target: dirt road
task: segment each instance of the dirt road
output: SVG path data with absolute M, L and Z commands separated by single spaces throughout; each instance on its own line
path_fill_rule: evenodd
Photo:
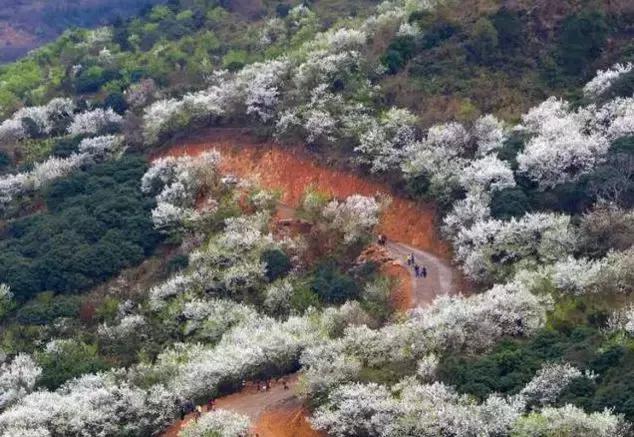
M 453 283 L 454 276 L 453 271 L 448 263 L 432 254 L 402 243 L 388 241 L 387 247 L 394 258 L 399 260 L 404 266 L 407 266 L 406 260 L 409 255 L 413 253 L 415 261 L 421 268 L 425 267 L 427 271 L 427 277 L 416 277 L 413 267 L 408 267 L 411 277 L 413 287 L 414 300 L 413 305 L 417 307 L 425 306 L 431 303 L 437 295 L 450 294 L 454 292 Z
M 160 155 L 186 155 L 195 156 L 207 150 L 216 149 L 222 153 L 222 170 L 244 178 L 256 178 L 263 187 L 282 190 L 283 214 L 290 217 L 306 188 L 310 187 L 340 198 L 353 194 L 390 196 L 391 202 L 381 220 L 378 231 L 388 237 L 387 247 L 392 257 L 409 269 L 413 292 L 412 307 L 429 305 L 436 296 L 451 292 L 461 281 L 449 265 L 450 249 L 437 235 L 435 223 L 435 210 L 433 205 L 419 203 L 395 194 L 389 185 L 374 181 L 370 181 L 356 174 L 318 165 L 300 151 L 284 149 L 272 143 L 254 144 L 252 139 L 238 131 L 224 130 L 212 130 L 176 144 Z M 295 392 L 297 378 L 294 374 L 289 381 L 289 390 L 284 390 L 282 384 L 274 384 L 268 392 L 259 392 L 251 387 L 217 400 L 217 407 L 231 410 L 251 417 L 253 425 L 253 434 L 262 437 L 314 437 L 322 435 L 310 428 L 307 422 L 305 409 Z M 416 277 L 412 268 L 407 266 L 406 259 L 409 254 L 413 254 L 417 263 L 427 269 L 427 278 Z M 164 437 L 176 437 L 183 423 L 176 423 L 165 433 Z

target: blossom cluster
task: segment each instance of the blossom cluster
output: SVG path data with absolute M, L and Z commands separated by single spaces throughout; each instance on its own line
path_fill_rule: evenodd
M 57 178 L 64 177 L 80 167 L 96 162 L 100 162 L 120 151 L 123 143 L 122 138 L 118 136 L 104 136 L 83 139 L 79 146 L 79 151 L 65 158 L 51 157 L 44 161 L 36 164 L 31 171 L 7 175 L 0 178 L 0 207 L 4 207 L 16 197 L 29 192 L 38 190 Z
M 10 118 L 0 124 L 0 143 L 9 143 L 26 139 L 36 136 L 49 135 L 53 129 L 61 128 L 62 133 L 66 126 L 71 122 L 75 108 L 75 104 L 71 99 L 61 98 L 55 98 L 47 104 L 42 106 L 26 107 L 19 110 Z
M 201 212 L 196 209 L 198 196 L 209 196 L 219 189 L 220 185 L 217 167 L 220 157 L 218 153 L 214 151 L 205 153 L 195 158 L 189 157 L 167 157 L 157 159 L 143 176 L 141 183 L 141 188 L 143 192 L 156 195 L 157 206 L 152 210 L 152 219 L 156 228 L 162 231 L 167 232 L 184 225 L 190 225 L 201 218 Z M 216 206 L 215 201 L 209 198 L 206 202 L 207 209 L 203 213 L 213 213 Z
M 431 353 L 441 354 L 465 351 L 475 352 L 488 350 L 502 336 L 528 336 L 544 325 L 550 302 L 534 295 L 520 284 L 497 285 L 483 294 L 470 297 L 439 296 L 429 307 L 416 310 L 407 321 L 389 325 L 375 331 L 364 325 L 348 328 L 343 337 L 310 347 L 302 354 L 301 361 L 305 370 L 304 375 L 309 396 L 318 398 L 340 383 L 356 379 L 364 367 L 377 368 L 394 365 L 404 365 L 428 358 Z

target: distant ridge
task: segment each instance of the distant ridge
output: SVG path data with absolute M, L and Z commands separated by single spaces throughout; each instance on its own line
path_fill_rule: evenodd
M 31 50 L 54 39 L 67 29 L 73 27 L 92 27 L 107 24 L 116 17 L 126 17 L 136 14 L 146 6 L 164 2 L 166 0 L 58 0 L 54 1 L 40 0 L 3 0 L 0 9 L 0 64 L 16 60 Z

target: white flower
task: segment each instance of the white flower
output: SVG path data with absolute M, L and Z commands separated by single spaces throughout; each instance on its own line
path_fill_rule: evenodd
M 91 111 L 87 111 L 76 115 L 73 121 L 68 128 L 68 134 L 75 135 L 88 134 L 93 135 L 101 133 L 105 129 L 110 129 L 113 127 L 117 127 L 123 122 L 123 117 L 116 113 L 110 108 L 105 110 L 101 108 L 96 109 Z
M 581 377 L 583 375 L 581 371 L 567 363 L 563 364 L 559 364 L 547 363 L 539 370 L 534 378 L 521 390 L 520 394 L 525 397 L 532 403 L 536 403 L 542 405 L 546 405 L 555 402 L 561 393 L 573 379 Z
M 506 138 L 506 134 L 504 124 L 491 114 L 480 117 L 475 123 L 473 129 L 478 148 L 478 154 L 482 156 L 486 155 L 493 151 L 500 149 L 503 145 Z
M 332 228 L 342 232 L 344 236 L 344 242 L 350 244 L 360 240 L 370 232 L 374 226 L 378 225 L 378 217 L 380 210 L 380 205 L 374 198 L 358 195 L 351 195 L 342 202 L 334 200 L 327 204 L 322 213 L 324 218 L 329 222 Z
M 515 186 L 514 176 L 509 164 L 505 161 L 500 160 L 495 156 L 486 156 L 477 160 L 473 161 L 465 168 L 460 176 L 460 182 L 466 191 L 492 192 L 501 190 Z
M 5 363 L 0 366 L 0 412 L 12 404 L 24 397 L 33 390 L 42 370 L 29 355 L 23 354 L 19 354 L 9 363 Z
M 575 112 L 571 112 L 568 103 L 554 98 L 550 98 L 537 107 L 532 109 L 522 117 L 524 129 L 529 133 L 534 134 L 517 158 L 520 171 L 539 183 L 542 188 L 551 188 L 558 184 L 575 180 L 580 176 L 589 172 L 599 163 L 601 163 L 609 147 L 609 142 L 602 132 L 592 129 L 593 117 L 592 108 L 588 109 L 583 108 Z
M 630 63 L 624 64 L 617 63 L 610 68 L 605 70 L 598 70 L 596 76 L 589 82 L 585 86 L 583 90 L 586 97 L 595 98 L 599 97 L 612 86 L 615 81 L 623 75 L 632 72 L 634 69 L 634 64 Z
M 219 409 L 204 414 L 198 419 L 194 421 L 189 421 L 185 427 L 179 433 L 179 437 L 206 437 L 211 435 L 221 437 L 247 437 L 250 423 L 249 417 L 230 411 Z

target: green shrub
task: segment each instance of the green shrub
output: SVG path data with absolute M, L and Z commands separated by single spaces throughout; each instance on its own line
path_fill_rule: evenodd
M 513 217 L 520 217 L 530 210 L 529 199 L 521 188 L 508 188 L 493 193 L 491 201 L 491 213 L 493 217 L 500 219 L 509 219 Z
M 440 19 L 431 25 L 429 29 L 423 34 L 423 43 L 422 45 L 424 49 L 430 49 L 439 46 L 445 41 L 451 38 L 455 34 L 459 32 L 459 28 L 454 23 Z
M 269 281 L 273 281 L 286 275 L 290 272 L 292 265 L 289 257 L 282 251 L 278 249 L 270 249 L 264 251 L 261 256 L 261 261 L 266 263 L 266 275 Z
M 383 64 L 387 67 L 389 73 L 394 74 L 401 70 L 412 57 L 415 50 L 415 41 L 413 36 L 406 35 L 404 36 L 397 36 L 389 45 L 385 54 L 382 59 Z
M 169 259 L 167 266 L 167 270 L 169 274 L 175 273 L 184 269 L 188 266 L 189 262 L 189 258 L 187 255 L 179 254 Z
M 581 13 L 569 16 L 563 23 L 558 42 L 557 53 L 557 59 L 565 74 L 572 76 L 577 76 L 589 70 L 589 65 L 598 58 L 605 43 L 607 36 L 607 25 L 603 14 L 596 11 L 583 11 Z
M 109 321 L 114 319 L 118 313 L 118 309 L 121 302 L 117 297 L 107 296 L 95 310 L 95 314 L 99 320 L 104 321 Z
M 327 303 L 337 304 L 341 304 L 349 300 L 355 299 L 359 297 L 360 291 L 354 278 L 342 272 L 333 260 L 329 260 L 319 264 L 315 269 L 311 283 L 311 290 L 317 294 L 321 300 Z
M 104 106 L 110 108 L 114 111 L 119 114 L 124 114 L 128 107 L 127 101 L 121 92 L 113 92 L 108 95 L 104 101 Z
M 512 52 L 522 47 L 525 40 L 525 28 L 524 23 L 517 11 L 513 11 L 503 7 L 490 18 L 493 25 L 497 33 L 498 39 L 498 45 L 500 49 L 506 52 Z
M 43 196 L 49 211 L 14 220 L 7 228 L 4 239 L 0 240 L 0 276 L 12 288 L 17 298 L 23 300 L 36 293 L 47 290 L 58 292 L 71 292 L 84 290 L 109 278 L 123 268 L 136 264 L 151 253 L 162 237 L 154 230 L 149 213 L 155 202 L 140 192 L 139 181 L 146 168 L 145 160 L 129 156 L 117 161 L 98 165 L 86 171 L 81 171 L 53 183 Z
M 247 53 L 242 50 L 231 50 L 223 57 L 222 62 L 223 67 L 231 71 L 236 71 L 241 69 L 247 62 Z
M 52 154 L 57 157 L 65 158 L 78 151 L 79 143 L 83 140 L 84 136 L 74 136 L 70 137 L 64 137 L 57 140 L 54 145 L 52 150 Z
M 4 151 L 0 151 L 0 172 L 4 170 L 11 165 L 12 161 L 8 154 Z
M 421 174 L 407 180 L 407 184 L 406 186 L 407 190 L 412 196 L 420 198 L 424 197 L 427 193 L 429 189 L 430 183 L 429 177 L 423 174 Z
M 16 318 L 18 322 L 30 325 L 47 325 L 59 318 L 64 317 L 76 318 L 80 308 L 81 302 L 79 297 L 75 295 L 61 296 L 56 296 L 50 292 L 41 293 L 34 299 L 25 304 L 16 311 Z
M 89 373 L 93 373 L 108 369 L 108 365 L 97 354 L 97 350 L 96 346 L 86 344 L 82 342 L 61 340 L 54 348 L 54 350 L 41 352 L 37 355 L 37 362 L 42 368 L 42 373 L 38 382 L 38 385 L 54 390 L 70 379 Z
M 293 289 L 294 291 L 291 297 L 291 308 L 301 314 L 305 311 L 310 308 L 319 308 L 320 306 L 319 296 L 312 290 L 309 284 L 296 284 Z
M 470 39 L 467 45 L 472 56 L 475 62 L 485 64 L 490 62 L 497 52 L 499 38 L 498 33 L 494 25 L 489 19 L 482 17 L 475 24 Z

